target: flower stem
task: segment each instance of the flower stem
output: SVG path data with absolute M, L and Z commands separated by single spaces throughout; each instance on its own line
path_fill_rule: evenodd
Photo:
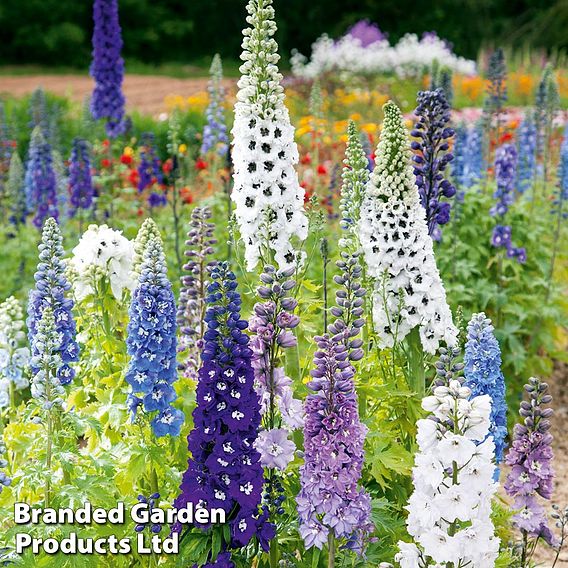
M 328 559 L 328 568 L 335 568 L 335 539 L 334 534 L 332 530 L 330 530 L 328 536 L 328 546 L 329 550 Z
M 409 386 L 421 399 L 425 394 L 426 386 L 425 381 L 424 354 L 418 328 L 414 328 L 408 336 L 408 374 L 409 372 L 408 379 Z
M 279 559 L 278 543 L 277 536 L 270 542 L 269 557 L 269 562 L 270 568 L 278 568 L 278 557 Z

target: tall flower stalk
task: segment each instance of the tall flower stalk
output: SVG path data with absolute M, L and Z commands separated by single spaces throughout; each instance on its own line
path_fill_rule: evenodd
M 448 199 L 454 196 L 456 192 L 455 188 L 449 180 L 444 178 L 444 172 L 447 166 L 453 159 L 453 155 L 449 150 L 449 146 L 454 137 L 454 130 L 449 127 L 450 115 L 450 106 L 441 88 L 433 91 L 422 91 L 418 93 L 418 105 L 414 113 L 418 118 L 411 135 L 418 140 L 412 141 L 411 146 L 413 152 L 414 172 L 420 196 L 420 201 L 426 212 L 426 219 L 429 235 L 435 240 L 441 240 L 441 231 L 439 226 L 449 222 L 451 206 L 448 201 L 442 201 L 442 197 Z
M 25 180 L 26 192 L 29 208 L 36 211 L 32 221 L 38 229 L 42 228 L 45 220 L 51 217 L 57 220 L 59 215 L 57 193 L 57 182 L 54 169 L 51 147 L 44 137 L 40 129 L 36 127 L 33 132 L 29 150 L 29 159 L 27 164 Z
M 280 82 L 282 77 L 278 70 L 278 47 L 273 37 L 276 30 L 272 0 L 249 0 L 247 7 L 249 28 L 244 30 L 241 75 L 235 108 L 235 119 L 232 132 L 234 141 L 232 157 L 234 166 L 234 186 L 232 198 L 236 206 L 235 213 L 245 248 L 245 256 L 248 269 L 253 270 L 262 256 L 265 263 L 270 261 L 266 256 L 270 251 L 281 270 L 297 265 L 299 254 L 293 241 L 303 241 L 307 236 L 307 220 L 303 209 L 304 191 L 299 184 L 294 166 L 298 161 L 298 152 L 287 108 L 284 104 L 284 92 Z
M 74 138 L 69 166 L 69 183 L 70 205 L 69 211 L 72 216 L 78 213 L 79 219 L 79 231 L 82 232 L 82 210 L 88 210 L 92 207 L 94 196 L 94 189 L 91 174 L 91 166 L 89 152 L 89 146 L 86 140 Z
M 513 441 L 506 458 L 506 462 L 511 468 L 504 486 L 508 495 L 514 499 L 513 508 L 517 511 L 513 518 L 514 524 L 522 534 L 520 567 L 528 567 L 539 537 L 553 547 L 556 543 L 548 524 L 546 512 L 539 502 L 539 496 L 547 501 L 552 498 L 554 475 L 552 466 L 553 454 L 551 446 L 552 440 L 550 419 L 554 410 L 544 407 L 552 402 L 552 397 L 548 392 L 548 385 L 533 376 L 524 387 L 529 399 L 521 402 L 520 409 L 521 423 L 517 423 L 514 428 Z
M 148 415 L 152 416 L 151 427 L 156 437 L 178 436 L 184 420 L 184 414 L 173 406 L 177 396 L 173 385 L 177 379 L 175 303 L 173 292 L 167 277 L 165 258 L 161 241 L 151 237 L 146 246 L 137 286 L 130 305 L 127 343 L 128 353 L 131 357 L 125 378 L 132 389 L 129 398 L 129 406 L 135 417 L 139 406 Z
M 201 354 L 206 327 L 204 321 L 206 310 L 206 303 L 208 272 L 217 262 L 209 258 L 214 254 L 214 245 L 218 242 L 214 237 L 215 224 L 210 222 L 212 214 L 208 207 L 196 207 L 192 213 L 187 235 L 185 256 L 189 259 L 183 267 L 185 273 L 181 278 L 181 284 L 177 314 L 177 323 L 181 333 L 179 350 L 183 355 L 183 363 L 184 375 L 189 378 L 197 379 L 198 371 L 201 366 Z
M 528 112 L 519 128 L 517 149 L 518 155 L 517 190 L 521 193 L 525 193 L 532 188 L 534 191 L 537 166 L 537 129 L 532 115 Z
M 493 437 L 495 448 L 495 459 L 497 467 L 503 460 L 503 455 L 506 444 L 507 430 L 507 411 L 505 381 L 501 368 L 501 353 L 499 345 L 494 335 L 494 329 L 492 323 L 483 313 L 473 315 L 468 325 L 464 361 L 465 365 L 464 369 L 465 385 L 471 389 L 473 396 L 486 395 L 491 396 L 491 407 L 489 435 Z M 499 466 L 495 472 L 495 481 L 499 480 Z
M 118 7 L 118 0 L 94 0 L 93 8 L 94 30 L 92 39 L 93 49 L 93 56 L 90 73 L 96 83 L 91 100 L 91 110 L 93 117 L 97 120 L 106 119 L 106 134 L 111 138 L 115 138 L 124 132 L 126 128 L 124 117 L 125 100 L 122 89 L 122 85 L 124 73 L 124 62 L 121 56 L 121 52 L 123 44 L 119 22 Z
M 412 357 L 410 374 L 417 392 L 424 392 L 424 370 L 421 364 L 420 348 L 433 354 L 442 340 L 451 346 L 455 344 L 457 335 L 433 253 L 433 243 L 428 231 L 424 209 L 421 205 L 410 160 L 410 150 L 401 112 L 394 103 L 388 102 L 383 107 L 385 116 L 379 144 L 376 153 L 376 165 L 367 185 L 361 209 L 359 232 L 369 276 L 374 280 L 373 305 L 373 322 L 381 347 L 392 347 L 417 330 L 410 339 L 417 357 Z
M 225 91 L 223 84 L 223 71 L 221 59 L 218 53 L 214 55 L 210 69 L 210 80 L 208 86 L 209 103 L 206 112 L 206 123 L 204 127 L 201 147 L 200 151 L 202 155 L 215 150 L 219 156 L 224 157 L 228 154 L 229 148 L 229 143 L 224 113 Z
M 71 364 L 79 360 L 79 349 L 75 339 L 76 327 L 72 312 L 74 302 L 67 296 L 71 288 L 65 274 L 66 265 L 63 259 L 64 252 L 62 244 L 62 237 L 59 227 L 54 219 L 50 218 L 44 223 L 41 242 L 39 246 L 39 261 L 35 275 L 35 288 L 29 293 L 27 325 L 32 357 L 40 354 L 41 342 L 35 339 L 45 309 L 50 308 L 55 331 L 58 335 L 58 340 L 55 351 L 59 358 L 56 370 L 56 378 L 63 385 L 69 384 L 75 376 L 75 372 Z M 37 373 L 38 369 L 32 360 L 31 368 L 33 373 Z
M 14 151 L 11 155 L 7 181 L 5 187 L 5 192 L 8 204 L 9 214 L 9 221 L 18 227 L 26 223 L 27 207 L 24 175 L 24 167 L 17 151 Z
M 490 424 L 491 399 L 488 395 L 472 396 L 471 390 L 463 385 L 452 355 L 441 360 L 433 394 L 423 399 L 422 406 L 431 416 L 417 421 L 419 450 L 416 456 L 413 472 L 414 491 L 409 500 L 407 524 L 408 531 L 414 542 L 399 542 L 400 552 L 394 557 L 402 568 L 415 568 L 433 565 L 448 568 L 463 566 L 475 566 L 493 568 L 499 553 L 499 539 L 494 534 L 494 527 L 491 518 L 491 501 L 498 485 L 492 481 L 495 468 L 493 438 L 487 436 Z
M 180 487 L 181 492 L 174 505 L 178 508 L 191 503 L 197 507 L 216 507 L 224 510 L 230 534 L 221 536 L 221 550 L 217 558 L 212 558 L 209 550 L 206 566 L 228 568 L 233 565 L 230 558 L 230 550 L 245 547 L 255 536 L 264 550 L 268 550 L 268 540 L 274 536 L 274 528 L 267 520 L 267 509 L 261 506 L 264 478 L 259 453 L 255 448 L 260 422 L 259 401 L 254 386 L 254 373 L 251 362 L 252 353 L 248 337 L 244 332 L 248 323 L 240 317 L 241 298 L 237 290 L 237 281 L 226 262 L 210 267 L 210 282 L 207 288 L 207 308 L 205 319 L 207 326 L 202 349 L 197 391 L 197 406 L 193 414 L 194 428 L 187 439 L 191 456 Z M 209 525 L 200 528 L 213 531 L 220 529 Z M 182 531 L 182 526 L 176 525 L 173 530 Z
M 367 428 L 359 421 L 357 396 L 353 379 L 355 372 L 353 363 L 363 357 L 362 340 L 357 338 L 364 323 L 363 312 L 363 298 L 365 291 L 361 284 L 362 268 L 359 262 L 359 254 L 342 251 L 341 260 L 337 263 L 340 273 L 333 278 L 340 287 L 336 297 L 337 305 L 330 310 L 335 319 L 325 334 L 315 338 L 318 349 L 314 357 L 315 369 L 311 371 L 312 379 L 308 384 L 310 392 L 305 402 L 306 417 L 304 431 L 305 463 L 300 469 L 301 490 L 297 498 L 301 535 L 307 547 L 315 546 L 321 549 L 328 544 L 328 568 L 335 566 L 336 540 L 362 555 L 369 534 L 374 528 L 370 518 L 370 496 L 359 486 L 364 456 L 363 446 Z

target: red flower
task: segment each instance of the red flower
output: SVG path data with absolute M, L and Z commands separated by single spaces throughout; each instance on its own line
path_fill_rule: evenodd
M 121 163 L 128 165 L 131 165 L 133 160 L 131 155 L 123 154 L 120 159 Z
M 509 132 L 505 132 L 500 138 L 499 143 L 502 144 L 511 141 L 513 138 L 512 134 Z
M 189 187 L 184 187 L 180 189 L 180 194 L 184 203 L 189 204 L 193 203 L 193 196 Z
M 110 144 L 110 141 L 107 139 L 106 139 L 102 141 L 102 145 L 106 148 L 108 148 Z
M 137 216 L 140 217 L 144 215 L 144 211 L 142 207 L 139 207 L 137 211 Z
M 165 174 L 169 174 L 172 171 L 173 167 L 173 161 L 170 157 L 169 159 L 165 161 L 162 165 L 162 169 Z
M 101 160 L 101 167 L 104 168 L 110 168 L 111 164 L 111 161 L 107 158 L 105 158 Z
M 327 170 L 325 166 L 321 164 L 319 166 L 318 164 L 317 171 L 318 175 L 323 175 L 327 174 Z
M 300 162 L 302 164 L 310 164 L 311 162 L 311 157 L 308 153 L 301 157 Z
M 195 168 L 198 170 L 202 170 L 206 169 L 208 164 L 201 158 L 200 158 L 196 161 L 195 166 Z
M 130 182 L 133 186 L 137 186 L 139 181 L 139 175 L 137 171 L 138 170 L 132 169 L 134 170 L 131 170 L 129 175 L 128 178 Z

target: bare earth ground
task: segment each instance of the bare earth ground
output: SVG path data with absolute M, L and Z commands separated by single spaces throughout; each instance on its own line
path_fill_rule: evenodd
M 187 97 L 206 90 L 208 78 L 197 78 L 179 79 L 163 76 L 125 75 L 124 90 L 128 111 L 134 110 L 155 116 L 167 110 L 165 99 L 168 95 L 179 95 Z M 568 437 L 565 432 L 568 419 L 568 366 L 559 366 L 549 381 L 554 400 L 555 414 L 553 425 L 555 460 L 555 467 L 557 478 L 554 500 L 562 509 L 568 505 Z M 34 76 L 0 76 L 0 92 L 15 96 L 21 96 L 32 92 L 39 87 L 62 96 L 67 96 L 76 101 L 81 102 L 93 91 L 93 80 L 87 75 L 36 75 Z M 536 559 L 542 568 L 551 566 L 556 553 L 543 547 L 536 553 Z M 568 566 L 568 546 L 558 560 L 557 567 Z M 227 81 L 227 86 L 233 86 L 235 81 Z
M 165 102 L 166 96 L 175 94 L 187 97 L 206 90 L 208 78 L 198 78 L 178 79 L 164 76 L 126 75 L 123 86 L 126 99 L 127 110 L 134 110 L 155 116 L 167 110 Z M 46 75 L 28 76 L 0 76 L 0 92 L 15 96 L 21 96 L 33 92 L 36 88 L 41 87 L 45 90 L 63 96 L 67 96 L 76 101 L 82 101 L 93 91 L 93 82 L 90 76 L 84 75 Z M 233 84 L 233 80 L 226 83 Z

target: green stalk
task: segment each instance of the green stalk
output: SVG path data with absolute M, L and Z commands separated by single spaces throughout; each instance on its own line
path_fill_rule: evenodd
M 412 330 L 408 336 L 408 380 L 409 386 L 420 398 L 424 397 L 426 389 L 425 379 L 424 357 L 424 353 L 419 333 L 418 326 Z
M 328 546 L 329 550 L 328 559 L 328 568 L 335 568 L 335 539 L 334 534 L 332 530 L 330 530 L 328 536 Z
M 47 437 L 46 460 L 46 476 L 47 474 L 45 485 L 45 508 L 49 507 L 50 501 L 50 492 L 51 490 L 50 481 L 52 461 L 53 439 L 53 426 L 51 409 L 47 411 Z M 51 399 L 51 384 L 50 369 L 46 368 L 46 398 L 49 402 Z
M 269 562 L 270 568 L 278 568 L 279 553 L 278 546 L 278 541 L 276 536 L 270 543 L 269 556 Z

